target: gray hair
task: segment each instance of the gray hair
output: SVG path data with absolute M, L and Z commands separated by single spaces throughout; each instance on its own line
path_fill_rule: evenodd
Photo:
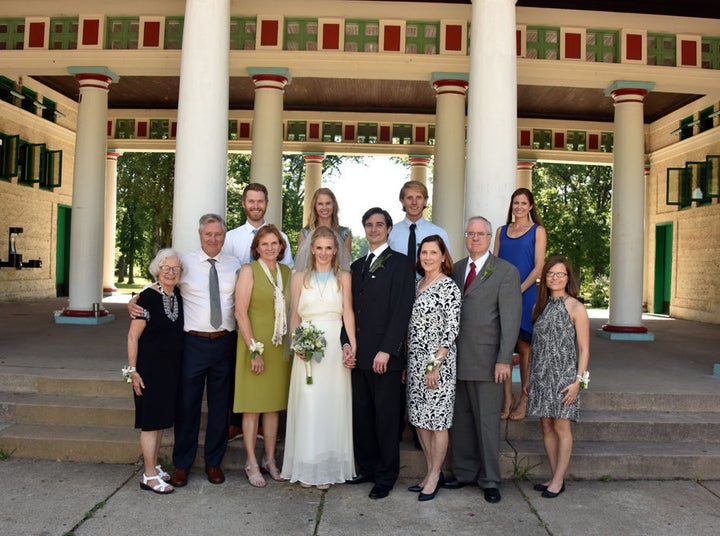
M 179 262 L 181 269 L 181 274 L 183 269 L 182 261 L 180 256 L 174 249 L 170 248 L 165 248 L 158 251 L 153 259 L 150 264 L 148 269 L 151 275 L 157 280 L 161 267 L 166 259 L 173 256 L 177 258 Z
M 217 214 L 213 213 L 207 213 L 200 217 L 199 222 L 199 232 L 202 233 L 205 225 L 209 223 L 217 222 L 220 223 L 223 229 L 223 232 L 227 232 L 227 226 L 225 221 L 223 217 Z
M 480 221 L 484 222 L 487 225 L 488 231 L 492 236 L 492 225 L 489 220 L 484 217 L 480 216 L 475 216 L 468 218 L 468 219 L 466 223 L 466 230 L 472 221 Z

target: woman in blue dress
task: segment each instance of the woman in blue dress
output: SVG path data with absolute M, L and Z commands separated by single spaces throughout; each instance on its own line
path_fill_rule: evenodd
M 513 412 L 512 378 L 508 378 L 504 385 L 504 400 L 501 418 L 519 421 L 525 418 L 526 414 L 532 335 L 532 320 L 533 308 L 537 299 L 536 281 L 541 273 L 546 252 L 547 235 L 536 209 L 532 192 L 525 188 L 519 188 L 512 194 L 506 224 L 497 230 L 493 254 L 515 265 L 520 274 L 522 296 L 523 300 L 521 327 L 517 343 L 517 352 L 519 356 L 521 383 L 521 391 L 518 403 Z

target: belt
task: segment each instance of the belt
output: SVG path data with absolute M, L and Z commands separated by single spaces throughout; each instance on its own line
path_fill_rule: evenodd
M 203 332 L 192 330 L 188 330 L 186 333 L 193 336 L 210 339 L 215 339 L 219 338 L 224 337 L 230 334 L 231 332 L 227 330 L 218 331 L 214 332 Z

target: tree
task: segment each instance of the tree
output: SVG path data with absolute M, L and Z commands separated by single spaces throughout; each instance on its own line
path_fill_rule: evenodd
M 608 274 L 609 268 L 612 168 L 608 166 L 597 166 L 541 163 L 536 166 L 533 172 L 535 202 L 540 213 L 547 231 L 547 255 L 560 254 L 568 257 L 579 274 L 583 285 L 586 290 L 596 277 Z
M 156 251 L 171 244 L 174 177 L 174 153 L 144 153 L 128 152 L 118 157 L 117 192 L 117 246 L 128 268 L 128 281 L 133 284 L 134 266 L 141 265 L 145 271 L 152 257 Z

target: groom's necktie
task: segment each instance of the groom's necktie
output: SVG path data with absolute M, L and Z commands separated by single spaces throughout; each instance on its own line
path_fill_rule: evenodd
M 369 271 L 372 261 L 375 256 L 374 253 L 370 253 L 367 257 L 363 266 L 362 273 L 362 279 L 365 279 Z
M 416 260 L 416 252 L 417 248 L 416 239 L 416 232 L 415 234 L 416 224 L 414 223 L 410 225 L 410 231 L 408 241 L 407 254 L 414 267 Z
M 216 260 L 211 258 L 206 260 L 211 264 L 209 272 L 209 286 L 210 308 L 210 322 L 212 326 L 217 329 L 222 325 L 222 319 L 221 304 L 220 300 L 218 274 L 215 266 Z
M 466 292 L 469 287 L 476 277 L 476 270 L 474 262 L 470 262 L 470 270 L 468 274 L 465 282 L 463 291 Z

